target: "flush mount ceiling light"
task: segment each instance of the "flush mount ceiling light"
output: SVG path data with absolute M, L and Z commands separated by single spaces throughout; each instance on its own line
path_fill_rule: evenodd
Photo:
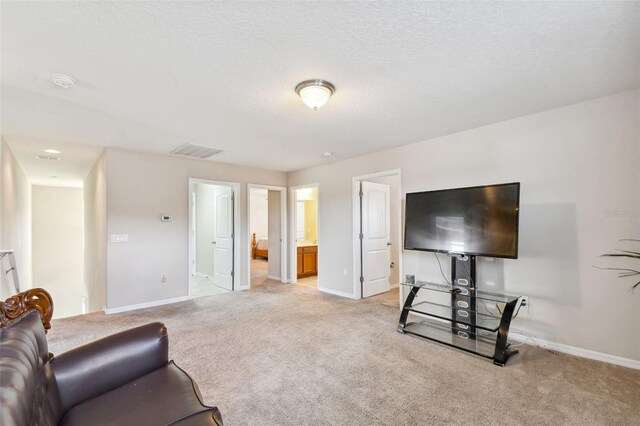
M 76 84 L 75 83 L 74 79 L 68 75 L 59 73 L 57 73 L 52 75 L 52 80 L 54 84 L 60 87 L 67 89 L 72 87 Z
M 335 86 L 330 82 L 320 79 L 313 79 L 304 81 L 298 84 L 295 89 L 296 93 L 298 94 L 306 105 L 314 110 L 316 110 L 324 105 L 335 92 Z
M 325 152 L 324 151 L 323 156 L 327 158 L 334 156 L 334 153 L 332 152 Z
M 61 154 L 61 151 L 54 149 L 47 149 L 43 151 L 50 154 Z

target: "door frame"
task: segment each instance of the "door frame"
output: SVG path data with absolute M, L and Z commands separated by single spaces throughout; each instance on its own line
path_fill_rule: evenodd
M 281 270 L 280 282 L 284 283 L 288 283 L 287 254 L 288 241 L 287 234 L 287 188 L 282 186 L 277 186 L 258 184 L 247 184 L 247 237 L 248 241 L 247 246 L 247 266 L 248 288 L 251 288 L 251 265 L 252 231 L 250 226 L 251 222 L 251 189 L 265 189 L 281 192 Z
M 397 176 L 398 182 L 398 198 L 395 202 L 399 203 L 399 219 L 397 224 L 400 237 L 399 244 L 402 244 L 402 194 L 401 169 L 390 170 L 352 177 L 353 213 L 353 295 L 354 299 L 362 299 L 362 293 L 360 284 L 361 268 L 361 249 L 359 236 L 360 224 L 361 220 L 360 213 L 360 201 L 359 196 L 360 182 L 364 180 L 390 176 Z M 399 247 L 398 265 L 400 280 L 403 275 L 402 263 L 403 255 L 401 246 Z M 401 308 L 404 297 L 404 287 L 400 285 L 399 293 L 400 303 Z M 391 204 L 394 200 L 390 200 Z
M 193 184 L 202 184 L 231 187 L 234 200 L 233 206 L 234 208 L 233 221 L 233 254 L 234 258 L 233 265 L 233 291 L 247 290 L 247 286 L 242 284 L 240 280 L 240 244 L 238 244 L 240 225 L 240 183 L 194 178 L 188 178 L 189 210 L 188 233 L 189 241 L 188 266 L 187 271 L 188 277 L 188 298 L 192 300 L 192 276 L 195 271 L 194 266 L 195 252 L 193 247 L 194 237 L 192 229 L 195 225 L 193 222 L 193 195 L 192 188 Z
M 320 235 L 321 223 L 319 211 L 320 209 L 320 187 L 319 183 L 310 183 L 290 187 L 290 191 L 289 216 L 291 219 L 292 228 L 289 237 L 289 268 L 289 282 L 295 284 L 297 283 L 297 251 L 296 238 L 297 222 L 296 207 L 297 199 L 296 190 L 306 188 L 316 188 L 317 204 L 318 208 L 317 215 L 318 247 L 320 244 Z M 323 257 L 319 255 L 320 250 L 318 250 L 318 265 L 317 286 L 317 290 L 323 291 L 322 289 L 320 280 L 321 276 L 320 272 L 321 268 L 321 260 Z

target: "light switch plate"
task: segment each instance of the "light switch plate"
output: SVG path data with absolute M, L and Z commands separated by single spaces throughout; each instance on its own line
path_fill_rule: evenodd
M 111 242 L 114 243 L 127 243 L 129 240 L 129 235 L 127 234 L 111 234 L 110 239 Z

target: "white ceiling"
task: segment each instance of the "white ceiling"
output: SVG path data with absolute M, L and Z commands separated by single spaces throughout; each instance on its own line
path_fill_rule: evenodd
M 10 147 L 32 185 L 48 185 L 70 187 L 82 187 L 84 179 L 90 171 L 104 149 L 93 145 L 72 143 L 58 140 L 48 140 L 33 138 L 24 138 L 19 143 L 9 142 Z M 59 158 L 59 160 L 37 159 L 37 155 Z M 50 154 L 43 151 L 47 149 L 55 149 L 61 152 L 60 154 Z
M 640 86 L 640 2 L 275 2 L 1 2 L 1 34 L 2 134 L 14 148 L 35 141 L 75 143 L 166 153 L 187 142 L 225 150 L 211 160 L 289 171 L 419 141 Z M 338 88 L 326 106 L 315 112 L 304 106 L 293 90 L 297 83 L 308 78 L 326 78 Z M 68 72 L 79 84 L 66 91 L 50 84 L 51 73 Z M 326 150 L 337 154 L 331 159 L 321 157 Z

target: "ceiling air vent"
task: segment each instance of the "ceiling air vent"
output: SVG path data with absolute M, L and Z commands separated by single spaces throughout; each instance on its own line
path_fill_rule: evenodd
M 203 159 L 208 158 L 223 151 L 221 150 L 215 149 L 192 144 L 187 144 L 180 147 L 171 152 L 171 154 L 199 158 Z
M 59 160 L 62 158 L 58 157 L 45 155 L 36 155 L 36 159 L 37 158 L 41 160 Z

